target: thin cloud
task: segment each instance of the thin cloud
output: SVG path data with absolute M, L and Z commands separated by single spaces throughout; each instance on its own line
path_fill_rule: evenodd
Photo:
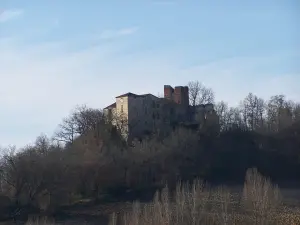
M 106 30 L 101 33 L 99 37 L 101 38 L 99 39 L 110 39 L 117 38 L 121 36 L 125 36 L 133 34 L 137 32 L 138 31 L 138 27 L 131 27 L 127 28 L 123 28 L 118 30 Z
M 2 10 L 0 13 L 0 23 L 3 23 L 16 18 L 22 15 L 23 14 L 23 10 L 18 9 L 15 9 L 11 10 Z

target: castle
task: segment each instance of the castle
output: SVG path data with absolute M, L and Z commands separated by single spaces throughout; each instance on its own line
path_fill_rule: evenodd
M 113 125 L 117 126 L 126 139 L 141 138 L 144 134 L 149 134 L 155 131 L 164 132 L 162 133 L 170 132 L 176 125 L 183 124 L 195 124 L 202 127 L 205 124 L 218 124 L 218 119 L 213 104 L 209 104 L 194 106 L 190 106 L 189 101 L 189 90 L 187 86 L 177 86 L 174 88 L 169 85 L 164 85 L 164 97 L 162 98 L 149 94 L 138 95 L 130 92 L 116 97 L 116 102 L 104 108 L 103 112 L 107 119 L 111 121 Z

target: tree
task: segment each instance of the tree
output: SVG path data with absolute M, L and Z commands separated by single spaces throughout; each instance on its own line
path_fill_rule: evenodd
M 101 125 L 105 123 L 102 111 L 95 109 L 89 108 L 84 105 L 85 106 L 77 106 L 69 116 L 69 117 L 63 119 L 62 123 L 60 124 L 58 129 L 55 133 L 53 139 L 57 141 L 66 143 L 67 144 L 72 144 L 77 137 L 85 133 L 86 131 L 91 130 L 95 130 L 100 129 Z
M 241 110 L 240 108 L 236 107 L 230 107 L 228 114 L 228 123 L 229 129 L 237 129 L 235 128 L 241 129 L 245 129 L 245 125 L 243 121 Z
M 223 101 L 219 102 L 215 105 L 215 110 L 217 114 L 219 117 L 220 132 L 228 129 L 229 117 L 229 109 L 228 104 Z
M 276 96 L 272 96 L 268 102 L 267 107 L 267 117 L 268 127 L 269 131 L 274 132 L 276 132 L 291 125 L 293 116 L 292 111 L 293 111 L 291 102 L 287 101 L 286 100 L 284 95 L 274 95 Z
M 296 122 L 300 121 L 300 105 L 299 103 L 295 103 L 293 106 L 293 121 Z
M 229 107 L 228 104 L 223 101 L 216 103 L 215 108 L 216 112 L 219 117 L 220 130 L 223 131 L 227 131 L 231 129 L 241 128 L 239 129 L 241 129 L 246 127 L 243 116 L 243 110 L 242 108 L 234 107 Z
M 45 191 L 50 194 L 52 206 L 56 207 L 56 204 L 64 203 L 72 192 L 76 187 L 75 183 L 79 181 L 74 176 L 74 170 L 75 172 L 74 162 L 70 163 L 70 161 L 75 157 L 66 157 L 65 152 L 50 143 L 49 139 L 45 135 L 41 135 L 36 140 L 35 144 L 24 148 L 15 153 L 13 148 L 5 154 L 1 163 L 0 174 L 6 190 L 6 194 L 12 198 L 16 207 L 24 208 L 33 207 L 39 207 L 38 203 L 40 198 L 40 194 L 45 193 Z
M 248 129 L 253 130 L 262 130 L 264 125 L 264 124 L 265 104 L 263 99 L 259 98 L 255 95 L 251 93 L 249 93 L 246 97 L 241 104 L 241 109 L 243 116 L 243 118 L 244 122 Z
M 260 130 L 265 130 L 266 126 L 265 128 L 266 119 L 265 121 L 266 113 L 266 108 L 265 101 L 261 98 L 256 98 L 256 107 L 255 111 L 256 115 L 256 125 L 255 129 L 259 131 Z
M 36 150 L 41 151 L 41 152 L 46 151 L 51 147 L 51 143 L 49 138 L 44 134 L 42 134 L 36 138 L 35 145 Z
M 88 108 L 86 105 L 79 107 L 76 108 L 74 114 L 73 112 L 72 116 L 74 119 L 76 126 L 76 132 L 79 134 L 83 134 L 85 131 L 93 129 L 96 130 L 100 124 L 104 123 L 104 119 L 102 111 L 101 111 L 97 109 Z
M 214 93 L 212 89 L 210 88 L 205 87 L 203 84 L 198 81 L 193 81 L 188 83 L 189 91 L 189 95 L 190 103 L 193 107 L 194 106 L 202 104 L 214 103 Z

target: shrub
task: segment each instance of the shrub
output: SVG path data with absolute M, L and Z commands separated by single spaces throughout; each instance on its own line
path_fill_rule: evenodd
M 121 217 L 117 218 L 116 214 L 113 214 L 110 223 L 112 225 L 120 224 L 125 225 L 197 225 L 205 224 L 208 225 L 274 225 L 300 224 L 300 214 L 284 208 L 282 204 L 278 187 L 270 182 L 270 180 L 264 177 L 255 169 L 249 169 L 247 173 L 242 195 L 238 197 L 233 196 L 225 187 L 221 187 L 214 189 L 210 188 L 199 180 L 195 180 L 192 185 L 179 183 L 178 182 L 176 191 L 172 197 L 166 186 L 161 192 L 157 192 L 152 202 L 144 204 L 137 202 L 133 203 L 132 210 L 126 213 Z

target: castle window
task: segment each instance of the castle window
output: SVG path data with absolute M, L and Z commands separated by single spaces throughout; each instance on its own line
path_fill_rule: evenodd
M 152 116 L 153 118 L 154 120 L 155 118 L 155 114 L 154 112 Z
M 157 114 L 157 118 L 159 121 L 160 117 L 159 113 L 157 113 Z
M 123 113 L 123 105 L 121 105 L 121 113 Z
M 154 100 L 152 103 L 153 107 L 154 109 L 156 105 Z
M 158 104 L 157 102 L 157 108 L 161 107 L 160 106 L 159 102 Z

